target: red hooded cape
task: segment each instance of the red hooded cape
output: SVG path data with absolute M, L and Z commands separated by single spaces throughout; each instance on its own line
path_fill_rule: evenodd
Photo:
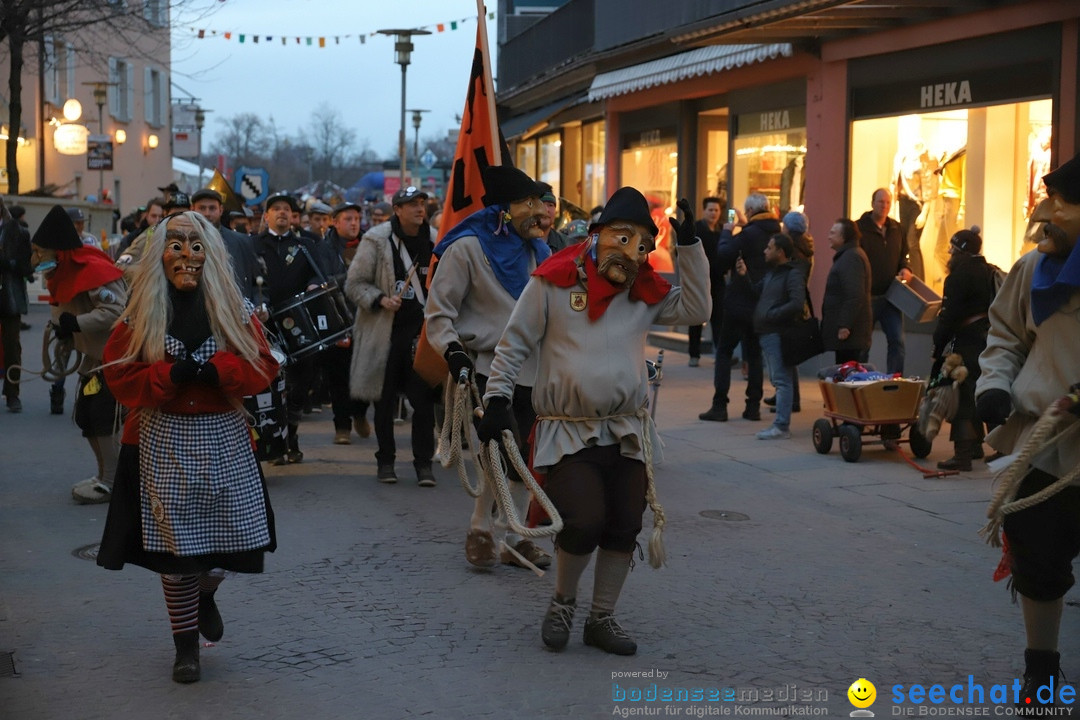
M 84 246 L 76 249 L 56 251 L 57 265 L 55 272 L 46 280 L 47 287 L 54 301 L 60 304 L 67 304 L 79 293 L 99 287 L 122 277 L 123 273 L 104 252 L 91 246 Z

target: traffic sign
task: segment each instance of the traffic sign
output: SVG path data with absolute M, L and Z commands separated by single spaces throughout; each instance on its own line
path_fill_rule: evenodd
M 421 163 L 424 168 L 431 169 L 438 160 L 437 156 L 428 147 L 419 158 Z
M 266 169 L 242 166 L 237 169 L 234 176 L 234 189 L 247 205 L 252 206 L 257 205 L 264 201 L 269 195 L 269 174 Z

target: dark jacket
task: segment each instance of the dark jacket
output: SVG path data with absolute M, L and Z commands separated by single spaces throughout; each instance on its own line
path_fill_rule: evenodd
M 795 253 L 790 261 L 804 274 L 804 279 L 808 282 L 813 269 L 814 259 L 814 240 L 810 232 L 802 233 L 793 232 L 789 234 L 793 242 Z
M 791 262 L 770 268 L 752 290 L 758 297 L 753 316 L 755 332 L 759 335 L 778 333 L 792 326 L 794 322 L 802 317 L 806 300 L 806 284 L 803 275 Z M 732 284 L 739 284 L 746 279 L 740 276 Z
M 255 278 L 262 274 L 259 268 L 258 261 L 254 248 L 252 237 L 224 227 L 218 227 L 223 242 L 232 262 L 234 277 L 243 296 L 253 302 L 257 301 L 258 290 Z
M 856 223 L 861 235 L 861 246 L 869 261 L 871 270 L 871 295 L 876 296 L 884 295 L 898 273 L 905 268 L 910 269 L 908 262 L 909 248 L 905 237 L 898 222 L 887 216 L 884 228 L 880 228 L 874 223 L 871 211 L 866 211 Z
M 15 219 L 7 217 L 0 228 L 0 317 L 11 317 L 26 314 L 28 310 L 28 297 L 26 285 L 26 279 L 34 274 L 30 262 L 31 252 L 29 234 Z
M 830 271 L 827 277 L 821 312 L 821 332 L 824 349 L 829 350 L 865 350 L 870 348 L 873 322 L 871 307 L 871 268 L 865 252 L 856 244 L 849 242 L 836 251 Z M 837 338 L 839 328 L 847 328 L 851 333 L 847 339 L 842 341 Z
M 935 357 L 940 357 L 947 343 L 955 338 L 957 345 L 969 345 L 981 348 L 985 347 L 989 324 L 987 313 L 995 295 L 992 270 L 982 255 L 958 254 L 953 255 L 953 262 L 948 275 L 945 279 L 941 309 L 933 336 Z
M 764 258 L 764 250 L 771 236 L 780 232 L 780 221 L 766 213 L 760 213 L 751 218 L 739 234 L 733 236 L 730 230 L 722 230 L 717 251 L 717 263 L 720 274 L 733 270 L 736 261 L 741 255 L 747 266 L 748 282 L 732 282 L 727 287 L 724 298 L 724 314 L 745 317 L 752 316 L 757 302 L 752 286 L 763 278 L 768 268 Z
M 721 236 L 721 230 L 712 231 L 704 220 L 698 220 L 695 224 L 696 235 L 701 241 L 709 266 L 710 287 L 713 303 L 713 317 L 719 317 L 722 310 L 723 297 L 726 285 L 724 272 L 720 268 L 718 256 L 718 248 Z
M 264 277 L 265 283 L 264 287 L 269 305 L 275 306 L 306 290 L 309 285 L 321 283 L 326 276 L 322 268 L 311 263 L 318 263 L 318 251 L 310 239 L 298 236 L 291 232 L 283 236 L 272 235 L 267 229 L 254 238 L 255 252 L 265 268 Z

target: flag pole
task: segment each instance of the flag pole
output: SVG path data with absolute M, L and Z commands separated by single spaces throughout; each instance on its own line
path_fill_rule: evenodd
M 480 35 L 482 56 L 487 60 L 484 64 L 484 84 L 491 127 L 493 131 L 492 148 L 493 155 L 491 165 L 502 165 L 501 148 L 501 137 L 498 131 L 499 125 L 497 119 L 495 93 L 492 72 L 492 66 L 493 58 L 490 52 L 486 26 L 487 15 L 483 0 L 477 0 L 478 21 L 482 28 Z

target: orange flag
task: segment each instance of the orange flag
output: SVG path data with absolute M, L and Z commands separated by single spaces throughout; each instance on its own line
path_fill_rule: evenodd
M 440 242 L 448 231 L 470 215 L 483 208 L 484 185 L 481 174 L 486 166 L 502 164 L 500 137 L 494 110 L 494 93 L 484 16 L 481 12 L 465 105 L 450 178 L 446 190 L 446 196 L 438 237 Z M 448 370 L 446 362 L 427 342 L 426 323 L 418 341 L 413 367 L 421 377 L 435 388 L 447 378 Z M 434 275 L 437 258 L 433 255 L 428 274 L 428 285 Z

